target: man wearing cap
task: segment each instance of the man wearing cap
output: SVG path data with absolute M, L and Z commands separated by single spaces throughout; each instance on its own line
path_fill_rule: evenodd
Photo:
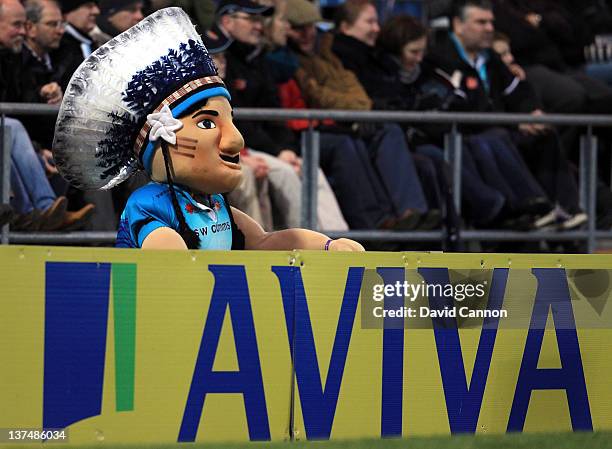
M 217 7 L 217 28 L 213 28 L 213 32 L 221 33 L 233 41 L 226 52 L 227 67 L 226 74 L 226 81 L 233 98 L 233 104 L 237 107 L 262 107 L 279 108 L 280 106 L 273 78 L 260 46 L 263 34 L 263 17 L 272 15 L 274 10 L 272 7 L 260 5 L 248 0 L 222 0 Z M 249 147 L 268 152 L 293 165 L 297 168 L 299 164 L 297 156 L 297 141 L 283 122 L 255 122 L 242 120 L 238 124 Z
M 112 38 L 125 31 L 139 22 L 144 18 L 143 11 L 143 1 L 139 0 L 100 0 L 99 3 L 100 14 L 96 20 L 97 25 L 90 34 L 98 47 L 102 45 Z
M 318 51 L 314 48 L 317 40 L 316 23 L 322 20 L 319 12 L 315 5 L 306 0 L 287 0 L 287 17 L 290 24 L 290 30 L 288 34 L 289 45 L 297 52 L 301 69 L 295 74 L 305 97 L 311 107 L 331 109 L 370 110 L 372 102 L 361 85 L 353 72 L 344 69 L 342 62 L 331 52 L 331 41 L 333 37 L 330 33 L 325 33 L 320 37 Z
M 72 75 L 77 68 L 96 48 L 94 43 L 89 33 L 96 27 L 96 19 L 100 12 L 98 5 L 96 1 L 77 0 L 61 0 L 62 13 L 66 22 L 65 32 L 62 38 L 59 48 L 51 54 L 52 60 L 55 67 L 55 76 L 59 81 L 64 93 Z

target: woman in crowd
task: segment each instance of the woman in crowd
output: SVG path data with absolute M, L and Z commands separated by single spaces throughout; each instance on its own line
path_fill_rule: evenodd
M 493 130 L 472 132 L 466 136 L 462 164 L 463 197 L 470 219 L 477 225 L 500 224 L 509 217 L 513 217 L 508 224 L 512 227 L 542 227 L 550 224 L 560 216 L 559 210 L 552 210 L 549 202 L 545 200 L 545 196 L 558 201 L 556 183 L 534 178 L 512 142 L 504 138 L 504 133 L 497 133 Z M 458 88 L 459 84 L 453 77 L 423 60 L 427 47 L 427 29 L 411 16 L 401 15 L 392 18 L 383 26 L 377 41 L 378 48 L 388 56 L 386 60 L 390 71 L 395 71 L 399 84 L 405 109 L 424 110 L 461 110 L 466 94 Z M 422 126 L 411 131 L 414 137 L 427 141 L 440 141 L 444 129 L 436 126 Z M 443 157 L 441 150 L 429 146 L 419 150 L 438 160 Z M 538 219 L 534 221 L 529 217 L 539 215 Z M 574 221 L 566 223 L 573 226 Z M 525 188 L 530 195 L 525 195 Z M 543 182 L 543 190 L 539 182 Z

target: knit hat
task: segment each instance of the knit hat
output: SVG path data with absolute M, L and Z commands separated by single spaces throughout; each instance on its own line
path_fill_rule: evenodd
M 56 163 L 61 174 L 76 187 L 87 189 L 110 189 L 125 180 L 133 173 L 143 167 L 150 172 L 157 138 L 169 141 L 181 125 L 177 119 L 183 112 L 213 96 L 230 97 L 201 39 L 186 13 L 179 8 L 166 8 L 156 12 L 99 48 L 79 66 L 67 87 L 57 120 L 53 148 Z
M 98 3 L 98 1 L 94 0 L 60 0 L 62 13 L 65 14 L 77 9 L 83 5 L 89 3 Z
M 313 3 L 307 0 L 287 0 L 287 19 L 292 26 L 300 26 L 307 25 L 322 21 L 322 18 L 318 9 Z

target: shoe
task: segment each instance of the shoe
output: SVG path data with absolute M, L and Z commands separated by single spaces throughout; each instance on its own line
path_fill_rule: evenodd
M 537 229 L 541 229 L 550 226 L 558 221 L 559 215 L 557 208 L 554 208 L 544 215 L 536 219 L 533 226 Z
M 71 231 L 76 230 L 80 228 L 86 224 L 89 220 L 95 208 L 95 204 L 88 204 L 77 211 L 71 211 L 65 212 L 63 222 L 57 229 L 63 231 Z
M 571 216 L 567 219 L 561 222 L 559 226 L 561 230 L 569 230 L 578 228 L 588 221 L 588 214 L 581 212 Z
M 10 228 L 17 231 L 37 231 L 40 223 L 41 210 L 34 209 L 28 213 L 24 214 L 18 214 L 14 216 L 10 223 Z
M 54 201 L 52 205 L 45 210 L 40 217 L 39 222 L 40 220 L 39 231 L 53 231 L 58 229 L 63 223 L 67 207 L 67 197 L 61 196 Z
M 7 204 L 0 204 L 0 227 L 4 226 L 6 224 L 10 223 L 14 216 L 14 214 L 12 208 Z
M 419 224 L 422 220 L 423 215 L 419 211 L 409 209 L 398 219 L 392 229 L 398 231 L 405 231 L 412 230 L 416 229 Z

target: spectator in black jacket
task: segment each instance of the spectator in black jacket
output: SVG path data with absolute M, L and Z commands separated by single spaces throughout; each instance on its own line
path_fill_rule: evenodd
M 477 112 L 516 112 L 542 114 L 538 101 L 530 85 L 515 75 L 491 48 L 494 36 L 492 5 L 486 0 L 458 0 L 455 5 L 452 21 L 452 33 L 432 50 L 429 56 L 430 62 L 457 79 L 459 88 L 464 92 L 468 109 Z M 521 200 L 528 198 L 530 203 L 543 204 L 540 211 L 545 216 L 535 222 L 542 226 L 563 217 L 566 228 L 580 225 L 587 218 L 578 210 L 576 186 L 571 183 L 561 186 L 556 181 L 559 167 L 568 165 L 561 155 L 561 149 L 555 134 L 545 126 L 522 124 L 512 137 L 507 129 L 496 128 L 490 129 L 468 139 L 472 144 L 471 149 L 477 161 L 482 161 L 481 153 L 491 153 L 491 146 L 507 151 L 508 157 L 498 163 L 499 175 L 491 176 L 490 170 L 483 167 L 483 176 L 488 177 L 494 182 L 505 175 L 509 195 L 515 198 L 513 209 L 529 211 L 531 204 L 526 207 Z M 525 162 L 515 147 L 515 143 L 519 145 L 550 199 L 565 206 L 573 216 L 580 214 L 579 219 L 569 218 L 558 209 L 551 210 L 544 200 L 544 191 L 525 167 Z M 513 174 L 507 171 L 510 163 L 516 168 Z M 499 151 L 494 151 L 495 156 L 499 156 Z
M 64 92 L 73 73 L 84 60 L 87 57 L 95 50 L 95 45 L 89 33 L 96 27 L 96 19 L 100 12 L 99 8 L 96 1 L 78 0 L 61 0 L 62 10 L 66 23 L 65 33 L 62 38 L 60 47 L 51 54 L 52 60 L 56 71 L 55 76 L 58 80 Z
M 62 99 L 62 91 L 58 83 L 54 82 L 52 78 L 53 72 L 53 66 L 49 52 L 58 49 L 65 29 L 65 25 L 59 4 L 54 0 L 27 0 L 24 4 L 26 12 L 26 36 L 25 43 L 22 53 L 22 66 L 24 81 L 36 88 L 33 92 L 25 92 L 24 101 L 29 102 L 45 102 L 51 104 L 59 104 Z
M 49 52 L 58 48 L 64 32 L 64 23 L 59 4 L 54 0 L 27 0 L 24 5 L 26 12 L 26 39 L 22 50 L 21 71 L 21 77 L 23 84 L 23 91 L 21 101 L 29 103 L 36 103 L 59 104 L 62 99 L 62 89 L 53 77 L 54 71 Z M 47 116 L 29 116 L 22 119 L 32 138 L 45 148 L 51 147 L 54 132 L 55 118 Z

